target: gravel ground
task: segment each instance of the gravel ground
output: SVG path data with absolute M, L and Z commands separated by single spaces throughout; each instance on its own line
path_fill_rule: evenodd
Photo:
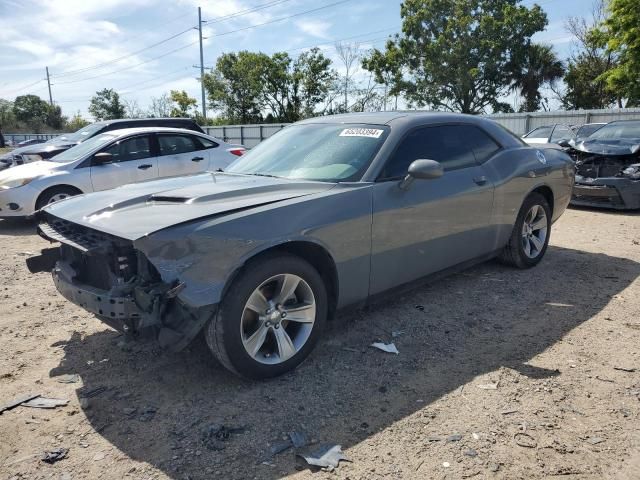
M 339 314 L 308 361 L 293 373 L 269 382 L 247 382 L 230 375 L 211 359 L 202 340 L 177 355 L 163 352 L 151 344 L 127 344 L 117 333 L 57 295 L 48 274 L 29 275 L 24 264 L 25 257 L 45 246 L 28 223 L 0 222 L 0 404 L 26 392 L 70 400 L 66 406 L 48 410 L 19 406 L 0 415 L 0 478 L 265 479 L 285 478 L 348 479 L 479 478 L 532 479 L 564 475 L 573 478 L 640 478 L 640 282 L 640 215 L 571 209 L 555 225 L 546 259 L 534 270 L 518 271 L 490 262 L 361 311 Z M 309 470 L 297 456 L 294 448 L 272 455 L 290 432 L 304 432 L 313 443 L 339 443 L 351 462 L 342 462 L 334 472 Z M 67 457 L 51 465 L 39 459 L 43 451 L 68 448 Z M 400 355 L 384 353 L 367 346 L 377 340 L 394 341 Z

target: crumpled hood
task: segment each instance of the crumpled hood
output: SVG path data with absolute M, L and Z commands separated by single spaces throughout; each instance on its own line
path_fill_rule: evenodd
M 60 218 L 129 240 L 134 240 L 159 230 L 181 223 L 293 198 L 325 191 L 335 187 L 333 183 L 291 180 L 257 176 L 207 173 L 203 174 L 137 183 L 113 189 L 70 198 L 45 207 L 44 211 Z
M 640 148 L 640 138 L 636 138 L 634 139 L 604 140 L 588 139 L 577 144 L 575 148 L 576 150 L 588 153 L 611 156 L 622 155 L 629 155 L 637 152 Z
M 47 161 L 38 161 L 36 162 L 28 163 L 12 167 L 2 171 L 0 171 L 0 183 L 13 180 L 37 177 L 50 174 L 58 170 L 64 170 L 67 164 Z

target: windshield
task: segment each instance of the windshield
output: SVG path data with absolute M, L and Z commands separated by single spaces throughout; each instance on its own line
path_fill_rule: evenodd
M 56 143 L 69 142 L 83 142 L 92 136 L 104 127 L 104 124 L 100 123 L 94 123 L 82 128 L 74 133 L 68 134 L 63 134 L 54 138 Z
M 93 150 L 103 146 L 117 137 L 117 135 L 107 133 L 103 134 L 97 135 L 86 141 L 72 147 L 47 160 L 60 163 L 66 163 L 74 161 L 84 157 Z
M 577 137 L 581 138 L 585 138 L 591 135 L 595 132 L 603 127 L 603 125 L 601 124 L 595 124 L 591 125 L 584 125 L 580 127 L 577 133 Z
M 385 126 L 332 124 L 303 124 L 288 127 L 257 146 L 231 165 L 226 171 L 232 173 L 263 175 L 297 179 L 327 181 L 354 181 L 359 180 L 387 136 L 389 128 Z
M 589 139 L 606 140 L 631 139 L 640 138 L 640 121 L 626 121 L 624 122 L 615 122 L 605 125 L 590 136 Z

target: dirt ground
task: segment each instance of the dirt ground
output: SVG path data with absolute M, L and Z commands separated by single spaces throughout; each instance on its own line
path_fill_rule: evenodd
M 571 209 L 555 224 L 546 258 L 535 270 L 519 271 L 491 262 L 383 302 L 365 311 L 338 314 L 310 359 L 294 372 L 270 382 L 247 382 L 234 377 L 212 360 L 202 340 L 179 354 L 166 353 L 151 344 L 126 344 L 118 334 L 57 294 L 48 274 L 29 275 L 24 259 L 46 245 L 28 223 L 0 222 L 0 405 L 26 392 L 70 400 L 66 406 L 48 410 L 20 406 L 0 415 L 0 478 L 15 479 L 129 478 L 134 479 L 277 479 L 406 479 L 447 478 L 532 479 L 565 476 L 572 478 L 640 478 L 640 215 Z M 273 455 L 290 432 L 303 432 L 316 444 L 340 444 L 351 462 L 342 462 L 334 472 L 309 470 L 297 456 L 294 447 Z M 42 451 L 67 448 L 67 457 L 51 465 L 40 460 Z M 400 355 L 385 353 L 368 346 L 375 340 L 394 341 Z M 77 383 L 60 383 L 70 374 L 80 375 Z

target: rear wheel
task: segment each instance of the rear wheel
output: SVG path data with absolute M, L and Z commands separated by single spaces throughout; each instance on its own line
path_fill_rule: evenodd
M 60 186 L 58 187 L 53 187 L 46 190 L 39 196 L 36 205 L 36 209 L 38 210 L 49 204 L 65 199 L 71 196 L 77 195 L 82 193 L 81 191 L 75 188 L 66 186 Z
M 286 254 L 275 254 L 266 256 L 248 264 L 229 287 L 216 315 L 206 328 L 207 344 L 216 358 L 229 370 L 244 377 L 261 379 L 280 375 L 298 366 L 309 354 L 317 342 L 327 317 L 327 299 L 326 288 L 320 275 L 310 264 L 298 257 Z
M 509 242 L 499 257 L 503 262 L 519 268 L 529 268 L 538 264 L 544 256 L 548 245 L 551 228 L 551 210 L 545 197 L 537 193 L 532 193 L 525 199 L 517 218 Z

